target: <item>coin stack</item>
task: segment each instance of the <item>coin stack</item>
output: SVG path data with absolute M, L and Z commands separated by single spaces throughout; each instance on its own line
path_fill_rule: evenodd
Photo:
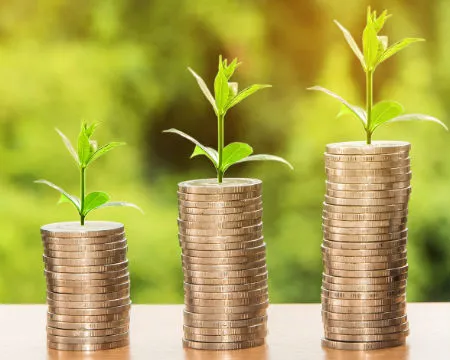
M 197 180 L 180 183 L 178 188 L 179 210 L 179 240 L 182 251 L 182 262 L 184 277 L 185 308 L 184 313 L 184 332 L 183 345 L 194 349 L 215 350 L 234 350 L 264 345 L 267 331 L 268 284 L 267 286 L 266 249 L 262 232 L 262 210 L 261 181 L 252 179 L 233 179 L 229 178 L 218 184 L 216 179 Z
M 406 310 L 407 252 L 406 254 L 408 201 L 411 192 L 410 181 L 411 177 L 409 152 L 411 144 L 403 142 L 375 142 L 371 145 L 358 142 L 329 144 L 326 149 L 325 160 L 327 180 L 323 216 L 323 241 L 322 250 L 324 270 L 322 284 L 322 315 L 325 335 L 322 344 L 330 348 L 350 350 L 370 350 L 403 345 L 409 330 Z
M 47 320 L 47 341 L 50 348 L 61 350 L 79 350 L 88 351 L 110 349 L 128 345 L 129 341 L 129 332 L 130 287 L 127 257 L 127 242 L 122 224 L 111 222 L 87 222 L 83 227 L 78 223 L 69 222 L 45 225 L 40 229 L 44 248 L 44 259 L 47 288 L 48 315 Z

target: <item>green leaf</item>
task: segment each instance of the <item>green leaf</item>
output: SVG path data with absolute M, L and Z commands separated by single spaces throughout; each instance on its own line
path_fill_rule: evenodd
M 207 152 L 205 151 L 200 147 L 196 145 L 192 154 L 190 158 L 197 157 L 195 156 L 203 155 L 209 158 L 210 156 L 212 157 L 214 161 L 213 162 L 214 164 L 218 164 L 218 154 L 216 150 L 210 147 L 204 147 L 209 151 Z
M 200 88 L 207 99 L 211 104 L 213 108 L 215 113 L 217 114 L 217 109 L 215 101 L 209 89 L 203 79 L 198 75 L 190 68 L 188 66 L 188 70 L 189 70 L 196 80 Z
M 366 71 L 373 71 L 377 65 L 377 61 L 379 57 L 379 49 L 380 43 L 377 36 L 377 33 L 372 23 L 368 23 L 366 27 L 363 32 L 363 50 L 366 67 Z
M 98 207 L 98 208 L 113 207 L 132 207 L 138 210 L 142 213 L 144 213 L 142 209 L 136 205 L 132 203 L 120 201 L 116 201 L 114 202 L 108 202 Z
M 360 107 L 351 104 L 341 97 L 333 92 L 329 90 L 319 86 L 316 86 L 308 88 L 308 90 L 320 91 L 336 99 L 341 102 L 344 106 L 360 120 L 365 128 L 367 124 L 367 119 L 366 112 Z M 342 114 L 342 109 L 341 112 Z
M 224 172 L 231 166 L 237 162 L 247 157 L 253 153 L 253 150 L 251 146 L 245 143 L 237 142 L 233 142 L 224 147 L 223 152 L 222 166 L 221 170 Z
M 384 10 L 381 15 L 377 18 L 376 17 L 376 12 L 374 12 L 375 16 L 375 19 L 373 19 L 373 26 L 377 33 L 381 31 L 385 24 L 386 20 L 390 18 L 391 17 L 390 13 L 388 16 L 387 10 Z
M 112 142 L 102 146 L 92 153 L 86 164 L 86 166 L 87 166 L 94 161 L 108 152 L 115 148 L 119 146 L 122 146 L 126 144 L 125 142 Z
M 215 98 L 216 107 L 217 107 L 219 114 L 223 114 L 225 111 L 225 107 L 228 101 L 229 91 L 228 83 L 228 79 L 227 78 L 223 72 L 219 70 L 214 82 Z
M 263 89 L 272 87 L 271 85 L 263 84 L 255 84 L 246 88 L 240 92 L 234 97 L 230 100 L 226 106 L 226 110 L 228 110 L 236 105 L 251 95 L 260 90 Z
M 386 122 L 387 123 L 397 122 L 404 121 L 425 121 L 434 122 L 440 125 L 446 130 L 448 131 L 448 127 L 443 122 L 436 118 L 432 116 L 421 114 L 404 114 L 406 115 L 401 115 L 391 119 Z
M 58 204 L 67 203 L 72 203 L 72 200 L 66 196 L 66 195 L 62 193 L 60 198 L 58 202 Z M 75 196 L 71 196 L 76 199 L 79 204 L 81 203 L 79 198 Z
M 88 134 L 87 124 L 83 122 L 82 127 L 82 128 L 78 137 L 78 156 L 80 163 L 81 167 L 86 167 L 88 161 L 91 155 L 91 147 Z
M 380 58 L 379 63 L 383 62 L 388 59 L 394 55 L 398 52 L 409 46 L 411 44 L 417 42 L 425 41 L 424 39 L 418 38 L 406 38 L 402 40 L 396 43 L 395 43 L 386 49 L 383 54 L 381 54 Z
M 58 191 L 63 195 L 75 206 L 79 213 L 81 212 L 81 208 L 80 201 L 76 197 L 71 195 L 61 188 L 54 184 L 46 180 L 37 180 L 33 182 L 38 183 L 44 184 Z
M 88 194 L 85 198 L 84 205 L 84 209 L 82 209 L 83 215 L 87 215 L 89 212 L 95 209 L 108 202 L 110 198 L 108 194 L 104 192 L 93 192 Z
M 372 117 L 369 131 L 373 132 L 378 126 L 379 126 L 391 119 L 398 116 L 404 112 L 404 108 L 400 103 L 393 101 L 382 101 L 376 104 L 375 104 L 372 110 Z
M 217 169 L 218 164 L 216 160 L 215 161 L 216 154 L 211 151 L 212 149 L 205 146 L 198 141 L 192 137 L 183 132 L 172 128 L 170 129 L 162 131 L 165 133 L 172 133 L 177 134 L 181 136 L 190 141 L 203 150 L 205 154 L 208 158 L 214 165 Z
M 254 161 L 273 161 L 280 162 L 285 164 L 292 170 L 294 169 L 292 165 L 286 160 L 280 157 L 272 155 L 264 154 L 259 154 L 255 155 L 251 155 L 235 163 L 240 163 Z
M 336 20 L 333 20 L 342 32 L 348 44 L 356 56 L 359 60 L 364 70 L 365 68 L 366 70 L 366 66 L 363 54 L 349 31 L 345 28 Z
M 63 141 L 65 145 L 69 152 L 79 166 L 80 162 L 78 156 L 78 155 L 70 141 L 60 130 L 56 128 L 55 131 L 59 134 Z

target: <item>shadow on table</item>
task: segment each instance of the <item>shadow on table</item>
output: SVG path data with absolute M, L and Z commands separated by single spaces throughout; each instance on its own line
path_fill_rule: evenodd
M 401 346 L 390 348 L 377 350 L 365 351 L 352 351 L 338 350 L 323 348 L 324 354 L 324 360 L 409 360 L 409 349 L 407 345 L 405 346 Z
M 94 351 L 90 352 L 74 351 L 61 351 L 50 349 L 48 349 L 48 354 L 47 359 L 50 360 L 107 360 L 131 360 L 129 345 L 125 347 L 123 347 L 111 350 Z
M 242 350 L 222 351 L 211 351 L 188 349 L 187 348 L 184 350 L 185 356 L 185 360 L 269 360 L 267 345 Z

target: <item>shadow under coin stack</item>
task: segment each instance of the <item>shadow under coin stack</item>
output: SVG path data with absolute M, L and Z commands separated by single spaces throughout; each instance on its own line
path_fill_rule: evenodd
M 42 226 L 41 232 L 44 249 L 45 274 L 47 283 L 48 316 L 47 321 L 47 341 L 50 348 L 61 350 L 81 350 L 88 351 L 110 349 L 128 345 L 129 341 L 129 333 L 130 287 L 127 257 L 127 242 L 122 224 L 111 222 L 87 222 L 85 226 L 75 223 L 58 223 Z
M 346 350 L 370 350 L 403 345 L 409 332 L 406 309 L 407 253 L 406 254 L 408 201 L 411 190 L 410 183 L 411 176 L 409 152 L 411 144 L 403 142 L 375 142 L 371 145 L 358 142 L 328 144 L 325 155 L 326 173 L 326 193 L 323 212 L 323 240 L 322 251 L 324 268 L 322 286 L 322 315 L 325 335 L 322 344 L 327 347 Z
M 267 319 L 268 295 L 266 259 L 266 249 L 262 232 L 262 210 L 261 181 L 252 179 L 233 179 L 229 178 L 218 184 L 216 179 L 198 180 L 179 183 L 178 197 L 179 201 L 179 239 L 182 250 L 182 261 L 184 276 L 185 307 L 184 314 L 184 334 L 183 343 L 185 347 L 208 350 L 229 350 L 240 349 L 263 345 L 267 332 Z

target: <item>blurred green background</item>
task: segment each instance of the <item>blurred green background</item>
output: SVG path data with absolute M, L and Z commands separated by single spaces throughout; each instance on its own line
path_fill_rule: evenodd
M 255 95 L 228 113 L 225 142 L 239 140 L 251 143 L 256 151 L 281 155 L 293 162 L 295 172 L 275 163 L 247 164 L 231 170 L 227 176 L 256 177 L 264 180 L 264 219 L 270 277 L 270 290 L 272 302 L 320 302 L 321 273 L 321 211 L 324 189 L 323 151 L 326 143 L 364 139 L 362 128 L 354 118 L 335 119 L 340 105 L 323 94 L 306 92 L 305 87 L 318 84 L 330 88 L 356 104 L 364 101 L 364 74 L 332 19 L 337 19 L 358 38 L 364 26 L 367 1 L 283 0 L 274 1 L 178 0 L 126 0 L 107 1 L 19 0 L 0 3 L 0 303 L 27 303 L 46 302 L 39 228 L 46 223 L 78 219 L 70 205 L 56 205 L 58 193 L 42 185 L 33 184 L 34 179 L 45 178 L 72 192 L 78 192 L 78 175 L 73 162 L 53 128 L 57 127 L 74 140 L 81 119 L 102 121 L 96 136 L 100 144 L 115 139 L 129 143 L 95 163 L 88 173 L 88 191 L 105 190 L 115 199 L 138 203 L 145 211 L 145 216 L 130 208 L 100 210 L 89 218 L 124 222 L 127 228 L 134 303 L 182 303 L 182 276 L 176 226 L 177 211 L 176 186 L 178 181 L 214 176 L 213 168 L 203 159 L 188 160 L 193 146 L 179 137 L 160 133 L 171 126 L 187 132 L 207 144 L 216 144 L 216 120 L 210 107 L 186 67 L 191 66 L 211 85 L 216 70 L 218 54 L 239 58 L 243 63 L 235 78 L 242 86 L 256 82 L 273 84 L 273 88 Z M 374 138 L 404 140 L 412 142 L 413 186 L 409 222 L 409 253 L 410 275 L 407 298 L 411 301 L 445 301 L 450 299 L 450 249 L 449 134 L 432 123 L 404 123 L 383 127 Z M 377 11 L 387 8 L 394 15 L 384 30 L 392 42 L 404 37 L 425 37 L 428 42 L 417 44 L 380 66 L 375 78 L 375 99 L 394 99 L 404 104 L 407 111 L 431 114 L 450 124 L 450 49 L 448 45 L 450 2 L 444 0 L 370 1 Z

